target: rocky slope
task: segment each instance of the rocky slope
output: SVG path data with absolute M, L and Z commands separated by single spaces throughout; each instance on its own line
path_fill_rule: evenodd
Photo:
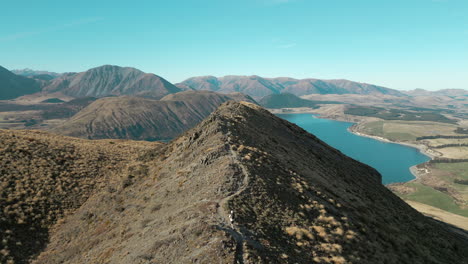
M 154 74 L 148 74 L 133 68 L 107 65 L 91 69 L 85 72 L 64 74 L 48 83 L 43 89 L 43 93 L 49 93 L 60 92 L 66 95 L 76 97 L 100 97 L 125 95 L 140 96 L 158 99 L 164 97 L 165 95 L 182 91 L 164 79 Z
M 171 139 L 191 128 L 201 121 L 217 108 L 221 104 L 227 101 L 232 100 L 254 101 L 252 99 L 241 94 L 226 95 L 207 91 L 188 91 L 170 95 L 159 100 L 131 97 L 122 97 L 104 98 L 96 101 L 89 105 L 63 124 L 51 130 L 56 133 L 71 136 L 92 139 L 115 138 L 153 140 L 162 140 Z
M 299 96 L 311 94 L 360 94 L 387 95 L 404 96 L 404 94 L 396 90 L 370 84 L 354 82 L 346 80 L 331 80 L 309 79 L 297 79 L 284 77 L 278 78 L 265 78 L 258 76 L 227 76 L 218 78 L 213 76 L 203 76 L 190 78 L 176 85 L 180 87 L 189 87 L 198 90 L 208 90 L 226 93 L 233 92 L 240 92 L 251 96 L 255 98 L 260 98 L 271 94 L 290 93 Z
M 36 93 L 36 92 L 40 91 L 41 85 L 40 87 L 40 82 L 36 81 L 36 80 L 17 75 L 0 66 L 0 100 L 14 99 L 14 98 L 28 94 Z
M 50 242 L 33 263 L 304 263 L 466 263 L 468 259 L 468 243 L 417 212 L 394 195 L 380 183 L 380 175 L 373 169 L 347 157 L 298 127 L 275 116 L 254 104 L 229 102 L 223 105 L 200 124 L 169 144 L 145 152 L 128 168 L 119 170 L 122 180 L 109 183 L 106 189 L 90 197 L 82 206 L 56 225 L 50 236 Z

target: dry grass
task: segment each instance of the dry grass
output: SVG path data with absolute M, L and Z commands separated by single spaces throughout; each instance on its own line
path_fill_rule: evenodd
M 154 143 L 131 143 L 121 141 L 117 142 L 107 140 L 94 142 L 76 139 L 61 137 L 38 131 L 20 131 L 0 130 L 0 175 L 0 236 L 2 240 L 0 248 L 5 253 L 0 256 L 0 262 L 17 260 L 20 264 L 24 257 L 33 254 L 39 250 L 47 240 L 47 231 L 52 225 L 85 202 L 94 191 L 106 187 L 114 171 L 118 171 L 137 155 L 138 151 L 150 147 Z M 38 238 L 34 242 L 30 239 L 31 235 Z
M 433 146 L 436 147 L 441 145 L 454 144 L 468 144 L 468 138 L 463 138 L 465 139 L 460 138 L 448 139 L 442 138 L 439 138 L 435 139 L 429 139 L 423 140 L 428 143 L 429 146 Z
M 315 238 L 314 237 L 312 233 L 308 230 L 303 228 L 295 227 L 297 226 L 293 226 L 291 227 L 287 227 L 286 230 L 285 230 L 288 235 L 293 236 L 297 239 L 300 240 L 306 238 L 311 240 Z
M 457 159 L 464 159 L 468 158 L 468 147 L 445 147 L 447 148 L 441 148 L 436 150 L 441 153 L 444 158 Z
M 253 109 L 241 104 L 227 103 L 197 127 L 164 147 L 140 153 L 142 157 L 126 164 L 124 169 L 117 168 L 119 180 L 107 183 L 105 189 L 90 196 L 73 214 L 69 214 L 59 226 L 55 225 L 46 249 L 34 260 L 37 264 L 73 263 L 148 263 L 163 260 L 167 263 L 301 263 L 332 263 L 384 263 L 401 262 L 416 263 L 455 262 L 466 257 L 462 242 L 409 207 L 380 184 L 380 176 L 376 171 L 345 156 L 293 125 L 275 117 L 266 111 Z M 84 152 L 78 150 L 80 143 L 69 142 L 91 164 L 96 162 L 94 154 L 108 149 L 97 143 Z M 99 187 L 99 175 L 89 182 L 96 191 Z M 100 162 L 107 163 L 106 157 L 119 154 L 111 152 L 101 156 Z M 122 144 L 106 142 L 114 148 Z M 117 176 L 110 175 L 106 178 L 111 180 Z M 132 160 L 132 153 L 124 155 Z M 242 159 L 249 154 L 250 160 Z

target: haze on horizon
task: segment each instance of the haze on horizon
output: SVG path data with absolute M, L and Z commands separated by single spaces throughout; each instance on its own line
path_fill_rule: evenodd
M 144 71 L 157 74 L 175 83 L 192 76 L 257 75 L 265 77 L 281 77 L 335 79 L 346 79 L 406 90 L 418 88 L 433 90 L 452 88 L 468 89 L 468 2 L 464 0 L 415 0 L 411 1 L 333 0 L 328 1 L 302 0 L 241 0 L 237 1 L 215 0 L 195 1 L 191 0 L 157 1 L 93 1 L 87 0 L 71 3 L 47 0 L 43 1 L 11 1 L 3 3 L 0 23 L 5 26 L 0 28 L 0 65 L 10 69 L 28 68 L 59 72 L 80 71 L 106 64 L 135 67 Z

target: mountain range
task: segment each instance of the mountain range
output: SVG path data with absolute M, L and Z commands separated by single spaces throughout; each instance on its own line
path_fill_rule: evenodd
M 19 69 L 11 70 L 12 73 L 26 77 L 34 77 L 43 75 L 47 75 L 52 77 L 52 79 L 60 76 L 62 73 L 51 72 L 49 71 L 35 70 L 27 68 L 23 69 Z
M 167 95 L 189 90 L 205 90 L 228 94 L 235 92 L 240 92 L 262 102 L 267 107 L 314 107 L 318 104 L 337 103 L 357 104 L 384 107 L 395 105 L 402 107 L 430 108 L 434 109 L 464 111 L 468 97 L 468 91 L 460 89 L 448 89 L 437 91 L 429 91 L 418 89 L 411 91 L 399 91 L 375 85 L 343 80 L 297 79 L 285 77 L 275 78 L 265 78 L 258 76 L 227 76 L 218 78 L 213 76 L 193 77 L 174 85 L 163 78 L 151 73 L 146 73 L 134 68 L 105 65 L 78 73 L 66 73 L 55 76 L 46 74 L 32 75 L 26 78 L 22 76 L 15 75 L 2 67 L 0 77 L 0 100 L 12 99 L 21 104 L 38 104 L 52 100 L 68 101 L 79 98 L 88 97 L 99 98 L 117 96 L 133 96 L 154 99 L 160 99 Z M 26 75 L 35 73 L 28 70 L 20 73 Z
M 290 93 L 299 96 L 311 94 L 371 94 L 369 95 L 381 94 L 399 96 L 405 96 L 401 91 L 364 83 L 354 82 L 347 80 L 331 80 L 309 79 L 297 79 L 285 77 L 279 78 L 265 78 L 256 75 L 252 76 L 227 76 L 218 78 L 213 76 L 206 76 L 189 78 L 176 86 L 183 88 L 190 88 L 198 90 L 208 90 L 227 93 L 230 92 L 241 92 L 249 95 L 255 98 L 260 98 L 271 94 Z
M 32 80 L 29 85 L 35 85 L 35 89 L 24 89 L 14 93 L 14 96 L 21 96 L 41 91 L 42 96 L 52 94 L 56 97 L 61 94 L 65 96 L 77 98 L 82 97 L 100 97 L 128 95 L 159 99 L 166 95 L 186 90 L 206 90 L 224 93 L 240 92 L 257 99 L 273 94 L 289 93 L 298 96 L 313 94 L 352 94 L 406 96 L 400 91 L 375 85 L 344 80 L 297 79 L 285 77 L 277 78 L 265 78 L 258 76 L 227 76 L 218 78 L 213 76 L 193 77 L 174 85 L 163 78 L 154 74 L 146 73 L 134 68 L 105 65 L 77 73 L 69 73 L 59 74 L 42 71 L 24 70 L 16 70 L 15 72 Z M 11 82 L 11 73 L 9 77 L 0 76 L 0 87 L 4 94 L 12 88 L 7 88 L 7 83 Z M 11 99 L 11 95 L 6 98 Z
M 49 264 L 56 263 L 355 263 L 466 263 L 468 259 L 468 242 L 445 225 L 425 217 L 401 200 L 381 184 L 381 177 L 377 171 L 344 155 L 297 126 L 277 117 L 255 104 L 231 102 L 225 103 L 200 123 L 168 144 L 113 140 L 90 141 L 65 137 L 37 131 L 18 131 L 0 130 L 0 195 L 0 222 L 0 262 Z

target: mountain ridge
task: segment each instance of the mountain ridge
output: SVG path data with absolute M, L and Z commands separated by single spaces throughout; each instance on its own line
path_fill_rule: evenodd
M 54 78 L 58 77 L 64 73 L 61 73 L 53 72 L 42 70 L 35 70 L 27 68 L 23 68 L 25 69 L 15 69 L 10 71 L 14 73 L 15 74 L 20 75 L 26 77 L 34 77 L 38 75 L 48 75 L 53 77 Z
M 468 261 L 467 243 L 438 224 L 429 220 L 402 201 L 382 185 L 377 171 L 342 154 L 297 126 L 277 117 L 260 107 L 249 103 L 232 101 L 224 104 L 198 125 L 166 145 L 147 150 L 126 169 L 120 170 L 121 182 L 110 183 L 107 191 L 98 193 L 88 199 L 82 206 L 55 228 L 50 238 L 50 242 L 34 263 L 80 263 L 85 262 L 136 263 L 145 262 L 186 263 L 363 263 L 462 263 Z
M 375 85 L 365 83 L 355 82 L 343 79 L 336 79 L 326 80 L 309 78 L 307 79 L 298 79 L 287 77 L 266 78 L 255 75 L 250 76 L 234 75 L 229 75 L 222 77 L 208 76 L 192 77 L 176 85 L 183 87 L 190 87 L 197 90 L 209 90 L 221 92 L 241 92 L 257 98 L 272 94 L 285 93 L 290 93 L 299 96 L 311 94 L 384 94 L 399 96 L 404 96 L 404 93 L 397 90 Z

